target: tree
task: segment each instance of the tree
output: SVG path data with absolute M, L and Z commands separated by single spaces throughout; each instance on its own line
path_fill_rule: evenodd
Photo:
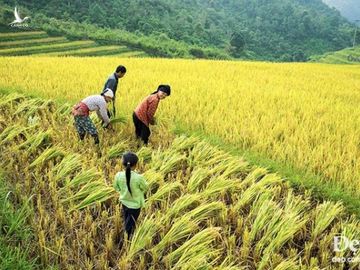
M 291 59 L 295 62 L 303 62 L 307 61 L 307 58 L 305 54 L 302 50 L 298 50 L 294 52 L 292 56 L 293 59 Z
M 91 6 L 89 10 L 89 21 L 100 26 L 106 26 L 106 12 L 96 3 L 92 5 Z
M 246 44 L 245 39 L 242 33 L 240 32 L 236 32 L 231 35 L 230 46 L 230 51 L 233 56 L 238 57 L 239 57 L 244 50 Z

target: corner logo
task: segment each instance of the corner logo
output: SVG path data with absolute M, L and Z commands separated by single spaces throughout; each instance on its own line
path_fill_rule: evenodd
M 337 253 L 338 255 L 342 255 L 344 256 L 337 257 L 337 256 L 332 258 L 332 262 L 335 263 L 359 263 L 360 261 L 360 257 L 357 256 L 358 252 L 360 249 L 360 240 L 351 240 L 346 237 L 346 236 L 340 235 L 342 236 L 335 236 L 334 239 L 334 247 L 333 251 Z M 348 254 L 353 257 L 346 257 L 343 255 Z
M 19 14 L 17 8 L 18 7 L 15 7 L 14 12 L 15 20 L 9 24 L 12 27 L 26 27 L 24 28 L 28 27 L 28 24 L 24 22 L 30 19 L 30 17 L 26 17 L 22 19 Z

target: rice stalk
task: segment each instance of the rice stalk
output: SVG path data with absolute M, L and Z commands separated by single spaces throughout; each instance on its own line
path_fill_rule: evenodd
M 11 141 L 12 140 L 16 137 L 20 135 L 27 137 L 28 135 L 27 131 L 31 129 L 33 127 L 24 127 L 17 124 L 16 124 L 6 128 L 0 135 L 0 145 L 4 144 Z
M 192 210 L 188 212 L 183 214 L 182 218 L 187 218 L 197 223 L 198 224 L 209 219 L 214 218 L 224 217 L 226 214 L 226 208 L 223 202 L 212 202 L 208 203 L 202 204 L 201 205 Z
M 200 140 L 199 138 L 194 136 L 188 137 L 184 135 L 176 137 L 172 142 L 171 147 L 171 148 L 178 152 L 179 152 L 193 148 L 196 144 L 200 142 Z
M 240 198 L 237 203 L 233 206 L 234 211 L 237 212 L 245 205 L 252 201 L 260 191 L 261 190 L 265 188 L 279 184 L 283 181 L 282 180 L 278 175 L 274 174 L 268 174 L 262 178 L 261 181 L 257 182 L 256 183 L 252 185 L 242 193 Z
M 200 189 L 205 183 L 210 175 L 209 170 L 202 168 L 198 168 L 193 171 L 189 180 L 187 184 L 187 188 L 189 192 L 195 192 L 200 190 Z
M 98 180 L 101 178 L 102 174 L 98 172 L 95 168 L 90 168 L 92 169 L 86 170 L 81 172 L 73 178 L 72 179 L 71 181 L 66 182 L 65 186 L 59 190 L 61 191 L 65 190 L 63 189 L 76 188 L 83 184 L 86 184 L 92 181 Z
M 155 219 L 153 215 L 151 216 L 146 216 L 142 222 L 137 226 L 134 234 L 131 240 L 131 243 L 126 255 L 128 261 L 129 260 L 134 259 L 137 254 L 138 253 L 143 250 L 147 249 L 150 247 L 155 236 L 159 230 L 160 229 L 159 225 L 160 224 L 155 221 Z
M 139 158 L 140 159 L 146 162 L 150 161 L 152 156 L 153 150 L 151 148 L 144 146 L 139 149 L 141 150 L 138 150 L 137 155 Z
M 191 151 L 190 150 L 189 157 L 189 166 L 192 167 L 199 166 L 203 166 L 203 164 L 209 157 L 213 157 L 218 151 L 218 150 L 210 146 L 209 146 L 206 142 L 202 141 L 198 143 L 197 143 Z
M 164 183 L 164 177 L 161 173 L 157 172 L 152 169 L 150 169 L 143 173 L 143 176 L 146 180 L 148 184 L 149 188 L 150 194 L 154 194 Z
M 271 198 L 270 199 L 268 194 L 262 194 L 254 203 L 252 208 L 251 209 L 251 215 L 255 216 L 255 220 L 252 223 L 251 230 L 249 234 L 249 241 L 251 242 L 255 240 L 257 235 L 261 233 L 265 228 L 268 224 L 270 220 L 274 218 L 274 217 L 279 214 L 277 213 L 278 209 L 276 204 Z
M 175 221 L 169 230 L 164 236 L 158 244 L 151 249 L 151 252 L 155 258 L 160 258 L 162 255 L 171 244 L 175 244 L 181 240 L 187 238 L 198 229 L 198 224 L 194 221 L 190 219 L 187 217 L 183 217 Z
M 185 194 L 185 195 L 181 197 L 174 201 L 167 211 L 164 216 L 164 220 L 163 224 L 167 224 L 172 220 L 175 218 L 180 217 L 184 213 L 189 212 L 190 207 L 191 208 L 197 207 L 200 205 L 201 201 L 201 194 Z
M 37 150 L 38 148 L 48 146 L 50 145 L 52 137 L 52 130 L 48 130 L 46 131 L 42 131 L 36 134 L 29 136 L 27 140 L 21 144 L 16 147 L 19 149 L 27 149 L 25 150 L 31 153 Z
M 340 203 L 325 202 L 319 205 L 318 205 L 314 211 L 314 219 L 311 233 L 311 237 L 313 241 L 323 233 L 334 220 L 335 219 L 340 217 L 341 215 L 345 210 L 341 203 Z
M 126 123 L 127 123 L 127 118 L 124 116 L 119 116 L 115 118 L 113 118 L 110 120 L 110 124 Z
M 214 259 L 218 257 L 220 250 L 214 249 L 210 246 L 216 239 L 220 237 L 220 228 L 216 227 L 212 227 L 203 230 L 199 232 L 181 246 L 167 255 L 164 259 L 164 261 L 174 268 L 180 268 L 190 264 L 192 265 L 193 269 L 198 269 L 205 265 L 209 263 L 214 265 Z
M 79 210 L 94 204 L 103 202 L 104 201 L 108 200 L 115 196 L 116 194 L 115 190 L 111 187 L 109 187 L 104 184 L 103 186 L 98 186 L 98 188 L 96 189 L 87 190 L 86 194 L 88 194 L 81 202 L 72 208 L 72 212 L 74 210 Z M 79 199 L 79 194 L 76 195 L 78 195 L 77 199 Z
M 289 270 L 298 269 L 298 264 L 296 262 L 296 258 L 291 259 L 285 260 L 283 261 L 274 268 L 274 270 Z
M 168 151 L 161 152 L 159 150 L 153 154 L 152 157 L 151 167 L 153 170 L 158 171 L 164 175 L 168 174 L 168 173 L 176 171 L 181 163 L 186 160 L 186 156 L 182 154 L 175 152 L 167 150 Z
M 156 193 L 149 197 L 148 202 L 151 203 L 158 201 L 163 201 L 168 198 L 168 197 L 173 195 L 180 196 L 183 189 L 183 185 L 178 182 L 171 182 L 163 185 Z
M 61 162 L 53 168 L 53 172 L 55 172 L 55 180 L 58 181 L 65 178 L 67 176 L 73 172 L 80 169 L 82 165 L 81 155 L 77 154 L 70 154 L 66 156 L 65 156 Z
M 28 116 L 30 115 L 29 112 L 32 113 L 38 110 L 44 102 L 45 101 L 39 98 L 32 98 L 27 100 L 26 100 L 19 105 L 17 109 L 14 113 L 14 115 L 24 114 L 24 115 Z
M 98 181 L 93 181 L 88 183 L 85 185 L 75 194 L 74 195 L 62 200 L 62 204 L 63 203 L 71 201 L 83 200 L 84 199 L 88 196 L 95 192 L 102 189 L 102 188 L 107 187 L 103 181 L 101 180 L 96 180 Z
M 58 157 L 63 157 L 65 156 L 65 152 L 61 149 L 54 146 L 55 147 L 48 148 L 39 156 L 31 163 L 29 167 L 32 168 L 36 166 L 44 164 L 46 161 L 57 158 Z
M 263 269 L 268 265 L 271 255 L 279 251 L 282 246 L 288 241 L 294 237 L 305 225 L 308 221 L 308 215 L 304 215 L 310 202 L 304 201 L 302 197 L 297 197 L 292 194 L 292 192 L 289 192 L 286 199 L 284 208 L 282 211 L 279 206 L 279 212 L 283 212 L 280 216 L 274 217 L 270 220 L 268 224 L 267 229 L 263 236 L 258 242 L 255 249 L 256 254 L 260 254 L 261 249 L 265 248 L 263 253 L 261 262 L 258 267 L 258 269 Z
M 11 93 L 11 94 L 3 96 L 2 97 L 0 101 L 0 108 L 8 105 L 14 102 L 20 102 L 26 99 L 26 97 L 24 95 L 16 93 Z
M 235 159 L 230 160 L 230 162 L 227 162 L 224 172 L 222 174 L 223 178 L 235 176 L 236 174 L 243 173 L 247 172 L 249 164 L 249 163 L 241 159 L 233 158 Z
M 249 173 L 241 183 L 242 186 L 245 187 L 249 185 L 251 185 L 261 180 L 268 172 L 268 170 L 264 168 L 258 167 L 256 167 Z
M 232 190 L 230 191 L 238 190 L 240 185 L 239 181 L 227 179 L 222 176 L 220 177 L 213 177 L 207 185 L 206 188 L 200 193 L 205 197 L 209 197 L 216 194 L 223 193 L 228 192 L 226 191 Z
M 127 141 L 123 141 L 115 145 L 110 148 L 107 154 L 107 158 L 110 159 L 112 159 L 122 157 L 122 156 L 128 147 L 128 143 Z

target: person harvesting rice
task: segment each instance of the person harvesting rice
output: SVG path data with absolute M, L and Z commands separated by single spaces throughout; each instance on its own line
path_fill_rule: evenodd
M 131 152 L 128 152 L 123 155 L 122 160 L 122 165 L 126 168 L 125 171 L 119 172 L 115 175 L 115 179 L 113 185 L 116 191 L 120 193 L 119 199 L 121 203 L 123 208 L 123 212 L 124 226 L 129 240 L 134 231 L 136 221 L 140 213 L 140 209 L 144 206 L 145 202 L 145 198 L 144 196 L 148 188 L 147 182 L 143 176 L 139 174 L 134 171 L 138 161 L 137 155 Z
M 121 65 L 119 65 L 116 69 L 114 73 L 110 75 L 105 83 L 102 94 L 103 93 L 108 89 L 112 90 L 114 95 L 112 102 L 113 108 L 112 113 L 112 117 L 116 117 L 116 109 L 115 105 L 116 99 L 116 93 L 119 83 L 119 79 L 123 78 L 125 75 L 127 71 L 125 66 Z M 107 111 L 109 118 L 111 115 L 111 114 L 109 110 Z
M 168 96 L 170 96 L 171 90 L 170 85 L 159 85 L 157 90 L 142 101 L 136 108 L 133 114 L 133 121 L 135 129 L 136 138 L 140 138 L 146 146 L 148 143 L 149 137 L 151 133 L 149 126 L 151 124 L 155 124 L 155 120 L 154 116 L 158 106 L 160 100 L 164 99 Z
M 111 89 L 109 89 L 100 95 L 93 95 L 86 98 L 72 108 L 72 113 L 74 117 L 76 130 L 77 130 L 80 140 L 84 140 L 86 133 L 89 133 L 94 139 L 96 145 L 100 144 L 97 130 L 89 115 L 91 111 L 96 111 L 97 115 L 103 122 L 103 126 L 106 128 L 111 128 L 110 120 L 107 114 L 107 104 L 113 99 L 114 95 Z

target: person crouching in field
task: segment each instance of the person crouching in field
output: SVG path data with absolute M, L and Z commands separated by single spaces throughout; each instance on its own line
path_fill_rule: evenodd
M 124 172 L 119 172 L 115 175 L 115 179 L 113 185 L 116 191 L 120 192 L 120 198 L 119 198 L 123 208 L 123 214 L 125 230 L 127 234 L 129 240 L 135 229 L 135 224 L 137 220 L 140 213 L 140 209 L 144 206 L 145 202 L 145 198 L 144 196 L 148 188 L 148 185 L 144 177 L 134 171 L 138 161 L 138 157 L 133 152 L 128 152 L 123 155 L 122 160 L 122 165 L 126 168 Z
M 136 138 L 140 138 L 146 146 L 148 143 L 149 137 L 151 133 L 150 130 L 149 125 L 155 125 L 155 120 L 154 116 L 158 106 L 160 100 L 164 99 L 168 96 L 170 96 L 171 90 L 169 85 L 160 85 L 157 90 L 142 101 L 136 108 L 133 114 L 133 122 L 134 122 Z
M 110 90 L 105 91 L 100 95 L 93 95 L 86 98 L 72 108 L 72 113 L 74 117 L 76 130 L 77 130 L 80 140 L 84 140 L 86 133 L 89 133 L 94 139 L 96 145 L 100 144 L 97 130 L 89 115 L 91 111 L 96 111 L 97 115 L 103 122 L 105 128 L 111 128 L 110 120 L 107 114 L 107 104 L 112 100 L 114 96 L 112 90 L 108 89 Z

